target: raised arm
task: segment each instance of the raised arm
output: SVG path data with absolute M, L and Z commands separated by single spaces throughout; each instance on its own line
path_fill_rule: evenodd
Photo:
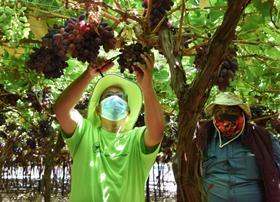
M 136 65 L 142 70 L 142 72 L 138 71 L 134 68 L 136 72 L 136 77 L 139 84 L 142 90 L 144 98 L 145 118 L 145 124 L 147 128 L 144 138 L 145 146 L 148 147 L 152 147 L 160 143 L 163 137 L 164 130 L 165 126 L 164 116 L 163 111 L 160 105 L 155 92 L 153 86 L 152 72 L 154 64 L 154 58 L 147 54 L 146 54 L 141 57 L 145 60 L 146 64 L 145 66 L 140 64 Z
M 62 93 L 57 100 L 53 107 L 53 110 L 60 125 L 64 132 L 70 137 L 73 133 L 75 129 L 77 124 L 82 118 L 78 111 L 74 109 L 75 106 L 79 101 L 83 93 L 92 79 L 100 72 L 96 70 L 101 68 L 96 67 L 98 68 L 89 68 L 79 77 L 68 86 Z M 113 65 L 112 61 L 111 63 L 109 63 L 99 71 L 103 72 L 105 71 Z

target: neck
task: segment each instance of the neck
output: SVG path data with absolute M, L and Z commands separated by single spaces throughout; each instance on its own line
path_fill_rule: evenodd
M 124 128 L 123 129 L 123 125 L 122 122 L 109 121 L 107 120 L 102 119 L 101 124 L 103 129 L 104 129 L 109 132 L 115 133 L 120 132 L 122 132 Z

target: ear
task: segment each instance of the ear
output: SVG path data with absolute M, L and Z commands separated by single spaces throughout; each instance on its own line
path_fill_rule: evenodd
M 127 106 L 127 111 L 129 116 L 130 115 L 130 111 L 131 113 L 129 106 Z

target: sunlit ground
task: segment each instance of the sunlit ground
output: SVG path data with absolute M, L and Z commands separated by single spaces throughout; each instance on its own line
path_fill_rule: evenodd
M 1 188 L 0 192 L 2 197 L 2 202 L 11 202 L 16 201 L 27 202 L 31 201 L 38 202 L 44 202 L 42 195 L 38 193 L 38 183 L 42 176 L 39 173 L 39 169 L 32 169 L 28 175 L 30 180 L 28 182 L 32 181 L 33 185 L 31 186 L 26 181 L 24 186 L 22 181 L 27 179 L 22 168 L 13 169 L 14 169 L 8 172 L 4 172 L 3 179 L 5 178 L 4 185 L 5 192 Z M 151 202 L 155 201 L 162 202 L 171 202 L 175 201 L 176 191 L 176 184 L 175 182 L 171 164 L 154 164 L 153 169 L 151 169 L 149 177 L 149 198 Z M 69 188 L 70 176 L 68 167 L 65 171 L 64 182 L 65 188 L 63 197 L 62 195 L 61 184 L 59 187 L 54 185 L 54 192 L 57 193 L 52 195 L 51 201 L 65 202 L 69 200 L 68 196 Z M 55 177 L 57 181 L 61 183 L 63 176 L 63 172 L 61 168 L 57 167 L 55 173 Z M 6 182 L 11 189 L 7 189 L 5 185 Z M 52 178 L 53 180 L 54 174 L 53 172 Z M 146 197 L 148 198 L 148 194 Z

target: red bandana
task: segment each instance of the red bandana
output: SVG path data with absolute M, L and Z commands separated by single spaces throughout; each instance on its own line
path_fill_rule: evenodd
M 231 138 L 238 134 L 242 129 L 244 121 L 243 113 L 239 115 L 238 114 L 235 120 L 233 120 L 221 119 L 221 116 L 219 116 L 215 117 L 215 121 L 214 123 L 215 125 L 219 130 L 222 136 L 229 138 Z

